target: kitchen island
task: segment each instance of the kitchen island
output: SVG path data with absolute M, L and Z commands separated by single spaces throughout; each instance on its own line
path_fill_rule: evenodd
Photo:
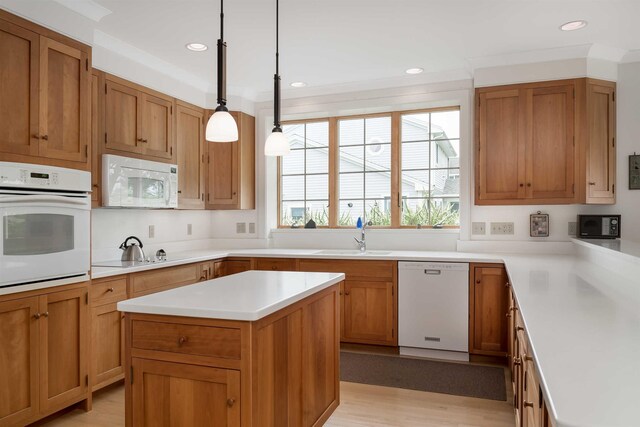
M 188 426 L 322 426 L 339 404 L 339 342 L 340 336 L 339 287 L 345 276 L 340 273 L 321 273 L 250 271 L 129 300 L 118 303 L 118 310 L 125 312 L 126 404 L 126 426 Z

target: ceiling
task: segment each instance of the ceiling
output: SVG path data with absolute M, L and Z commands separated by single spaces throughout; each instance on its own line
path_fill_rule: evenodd
M 361 82 L 418 78 L 404 74 L 406 67 L 423 67 L 425 74 L 469 70 L 470 59 L 587 44 L 597 44 L 627 51 L 640 49 L 640 1 L 598 0 L 280 0 L 280 25 L 281 75 L 285 86 L 294 81 L 303 81 L 313 88 Z M 219 33 L 219 0 L 92 0 L 112 12 L 100 19 L 95 28 L 213 84 L 215 80 L 215 46 Z M 230 0 L 225 3 L 225 38 L 228 44 L 228 83 L 231 90 L 248 90 L 256 94 L 271 93 L 274 69 L 275 0 Z M 587 20 L 590 24 L 584 29 L 573 32 L 561 32 L 558 27 L 563 23 L 577 19 Z M 194 54 L 184 48 L 189 41 L 209 44 L 209 51 Z

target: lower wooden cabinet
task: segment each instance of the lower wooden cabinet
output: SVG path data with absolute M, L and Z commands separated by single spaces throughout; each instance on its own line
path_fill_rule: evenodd
M 224 427 L 237 427 L 241 426 L 240 381 L 240 371 L 236 370 L 144 359 L 140 358 L 132 358 L 132 366 L 134 374 L 132 388 L 133 426 L 201 426 L 208 425 Z
M 89 397 L 88 390 L 88 293 L 87 283 L 44 290 L 13 294 L 0 298 L 0 354 L 0 425 L 25 425 Z
M 508 324 L 506 315 L 509 307 L 509 287 L 508 278 L 503 264 L 470 264 L 469 316 L 470 320 L 469 341 L 469 352 L 472 354 L 492 356 L 507 356 L 508 344 Z
M 297 259 L 287 258 L 256 258 L 254 262 L 255 266 L 255 270 L 274 271 L 298 271 L 297 263 Z
M 130 275 L 130 291 L 129 293 L 131 297 L 137 297 L 195 283 L 201 280 L 202 274 L 202 267 L 197 263 L 147 271 L 139 273 L 134 273 Z
M 238 273 L 246 271 L 252 270 L 254 263 L 252 259 L 225 259 L 227 260 L 217 261 L 214 266 L 214 274 L 213 278 L 216 278 Z
M 393 282 L 377 281 L 352 281 L 348 280 L 344 282 L 343 297 L 343 332 L 342 341 L 346 342 L 372 344 L 394 345 L 396 338 L 394 322 L 395 309 L 395 286 Z

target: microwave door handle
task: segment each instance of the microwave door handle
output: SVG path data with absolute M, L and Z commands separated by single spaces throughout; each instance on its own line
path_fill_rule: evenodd
M 171 195 L 171 180 L 167 178 L 166 183 L 167 183 L 165 191 L 165 205 L 169 207 Z
M 20 196 L 12 196 L 4 197 L 0 196 L 0 204 L 15 203 L 30 203 L 45 202 L 62 204 L 77 205 L 87 205 L 87 197 L 76 198 L 61 196 L 33 195 L 22 195 Z

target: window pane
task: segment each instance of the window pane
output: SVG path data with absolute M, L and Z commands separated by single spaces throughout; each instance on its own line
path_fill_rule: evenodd
M 449 111 L 435 112 L 431 113 L 432 139 L 456 139 L 460 137 L 460 126 L 459 122 L 460 112 L 457 110 L 453 111 Z
M 401 179 L 401 192 L 403 197 L 428 197 L 430 188 L 429 177 L 429 170 L 424 170 L 422 171 L 408 171 L 410 172 L 403 171 Z
M 281 181 L 281 194 L 282 200 L 304 200 L 304 177 L 300 176 L 282 176 Z
M 370 200 L 366 201 L 366 209 L 365 220 L 368 224 L 370 221 L 372 226 L 391 226 L 391 216 L 389 199 L 381 199 L 379 200 Z
M 342 146 L 351 145 L 364 144 L 364 119 L 353 119 L 351 120 L 340 120 L 338 125 L 339 127 L 339 145 Z
M 306 150 L 306 173 L 328 173 L 329 158 L 328 153 L 328 148 L 321 149 L 310 149 Z M 289 156 L 284 156 L 285 158 Z
M 305 124 L 296 124 L 292 125 L 282 125 L 283 132 L 288 138 L 290 145 L 292 149 L 305 147 Z
M 391 144 L 375 144 L 366 146 L 366 171 L 379 171 L 384 170 L 389 171 L 391 168 Z
M 427 198 L 417 199 L 403 199 L 401 217 L 401 224 L 410 226 L 425 225 L 429 225 L 429 217 L 428 200 Z
M 320 147 L 328 147 L 329 143 L 329 126 L 328 122 L 316 122 L 312 123 L 308 123 L 306 126 L 306 138 L 307 148 Z
M 403 115 L 401 119 L 401 139 L 403 142 L 414 141 L 429 141 L 429 113 L 422 113 L 420 114 L 411 114 Z
M 379 199 L 390 198 L 391 193 L 390 180 L 390 173 L 377 173 L 367 173 L 365 177 L 365 198 L 370 199 Z
M 280 224 L 285 226 L 298 225 L 303 225 L 305 217 L 305 205 L 304 201 L 283 201 L 281 204 L 281 217 Z
M 328 199 L 328 175 L 306 175 L 306 200 L 323 200 Z
M 459 167 L 459 140 L 438 140 L 436 141 L 432 141 L 431 146 L 431 167 L 436 168 Z
M 339 198 L 342 200 L 354 201 L 358 199 L 364 199 L 364 173 L 355 173 L 353 174 L 340 174 L 339 178 L 340 182 L 340 189 Z
M 386 117 L 379 117 L 366 119 L 366 144 L 391 143 L 391 116 Z
M 345 172 L 364 171 L 364 146 L 356 146 L 350 147 L 340 148 L 340 153 L 339 172 Z
M 459 198 L 459 190 L 460 186 L 459 171 L 458 169 L 452 170 L 444 169 L 446 170 L 431 170 L 431 197 L 452 197 Z
M 364 201 L 360 200 L 356 201 L 341 201 L 339 205 L 339 209 L 338 226 L 350 226 L 355 227 L 358 217 L 362 217 L 364 214 Z
M 410 169 L 425 169 L 429 167 L 429 142 L 414 142 L 412 143 L 403 143 L 401 147 L 402 154 L 402 164 L 401 166 L 403 170 Z
M 430 225 L 439 225 L 443 226 L 448 225 L 452 225 L 456 226 L 459 225 L 459 199 L 455 198 L 438 198 L 430 200 Z
M 309 219 L 313 219 L 317 226 L 328 226 L 328 200 L 324 200 L 322 201 L 308 201 L 306 207 L 306 215 L 307 213 L 305 224 Z
M 304 174 L 304 156 L 305 150 L 292 150 L 289 154 L 281 158 L 281 171 L 282 175 L 299 174 Z

